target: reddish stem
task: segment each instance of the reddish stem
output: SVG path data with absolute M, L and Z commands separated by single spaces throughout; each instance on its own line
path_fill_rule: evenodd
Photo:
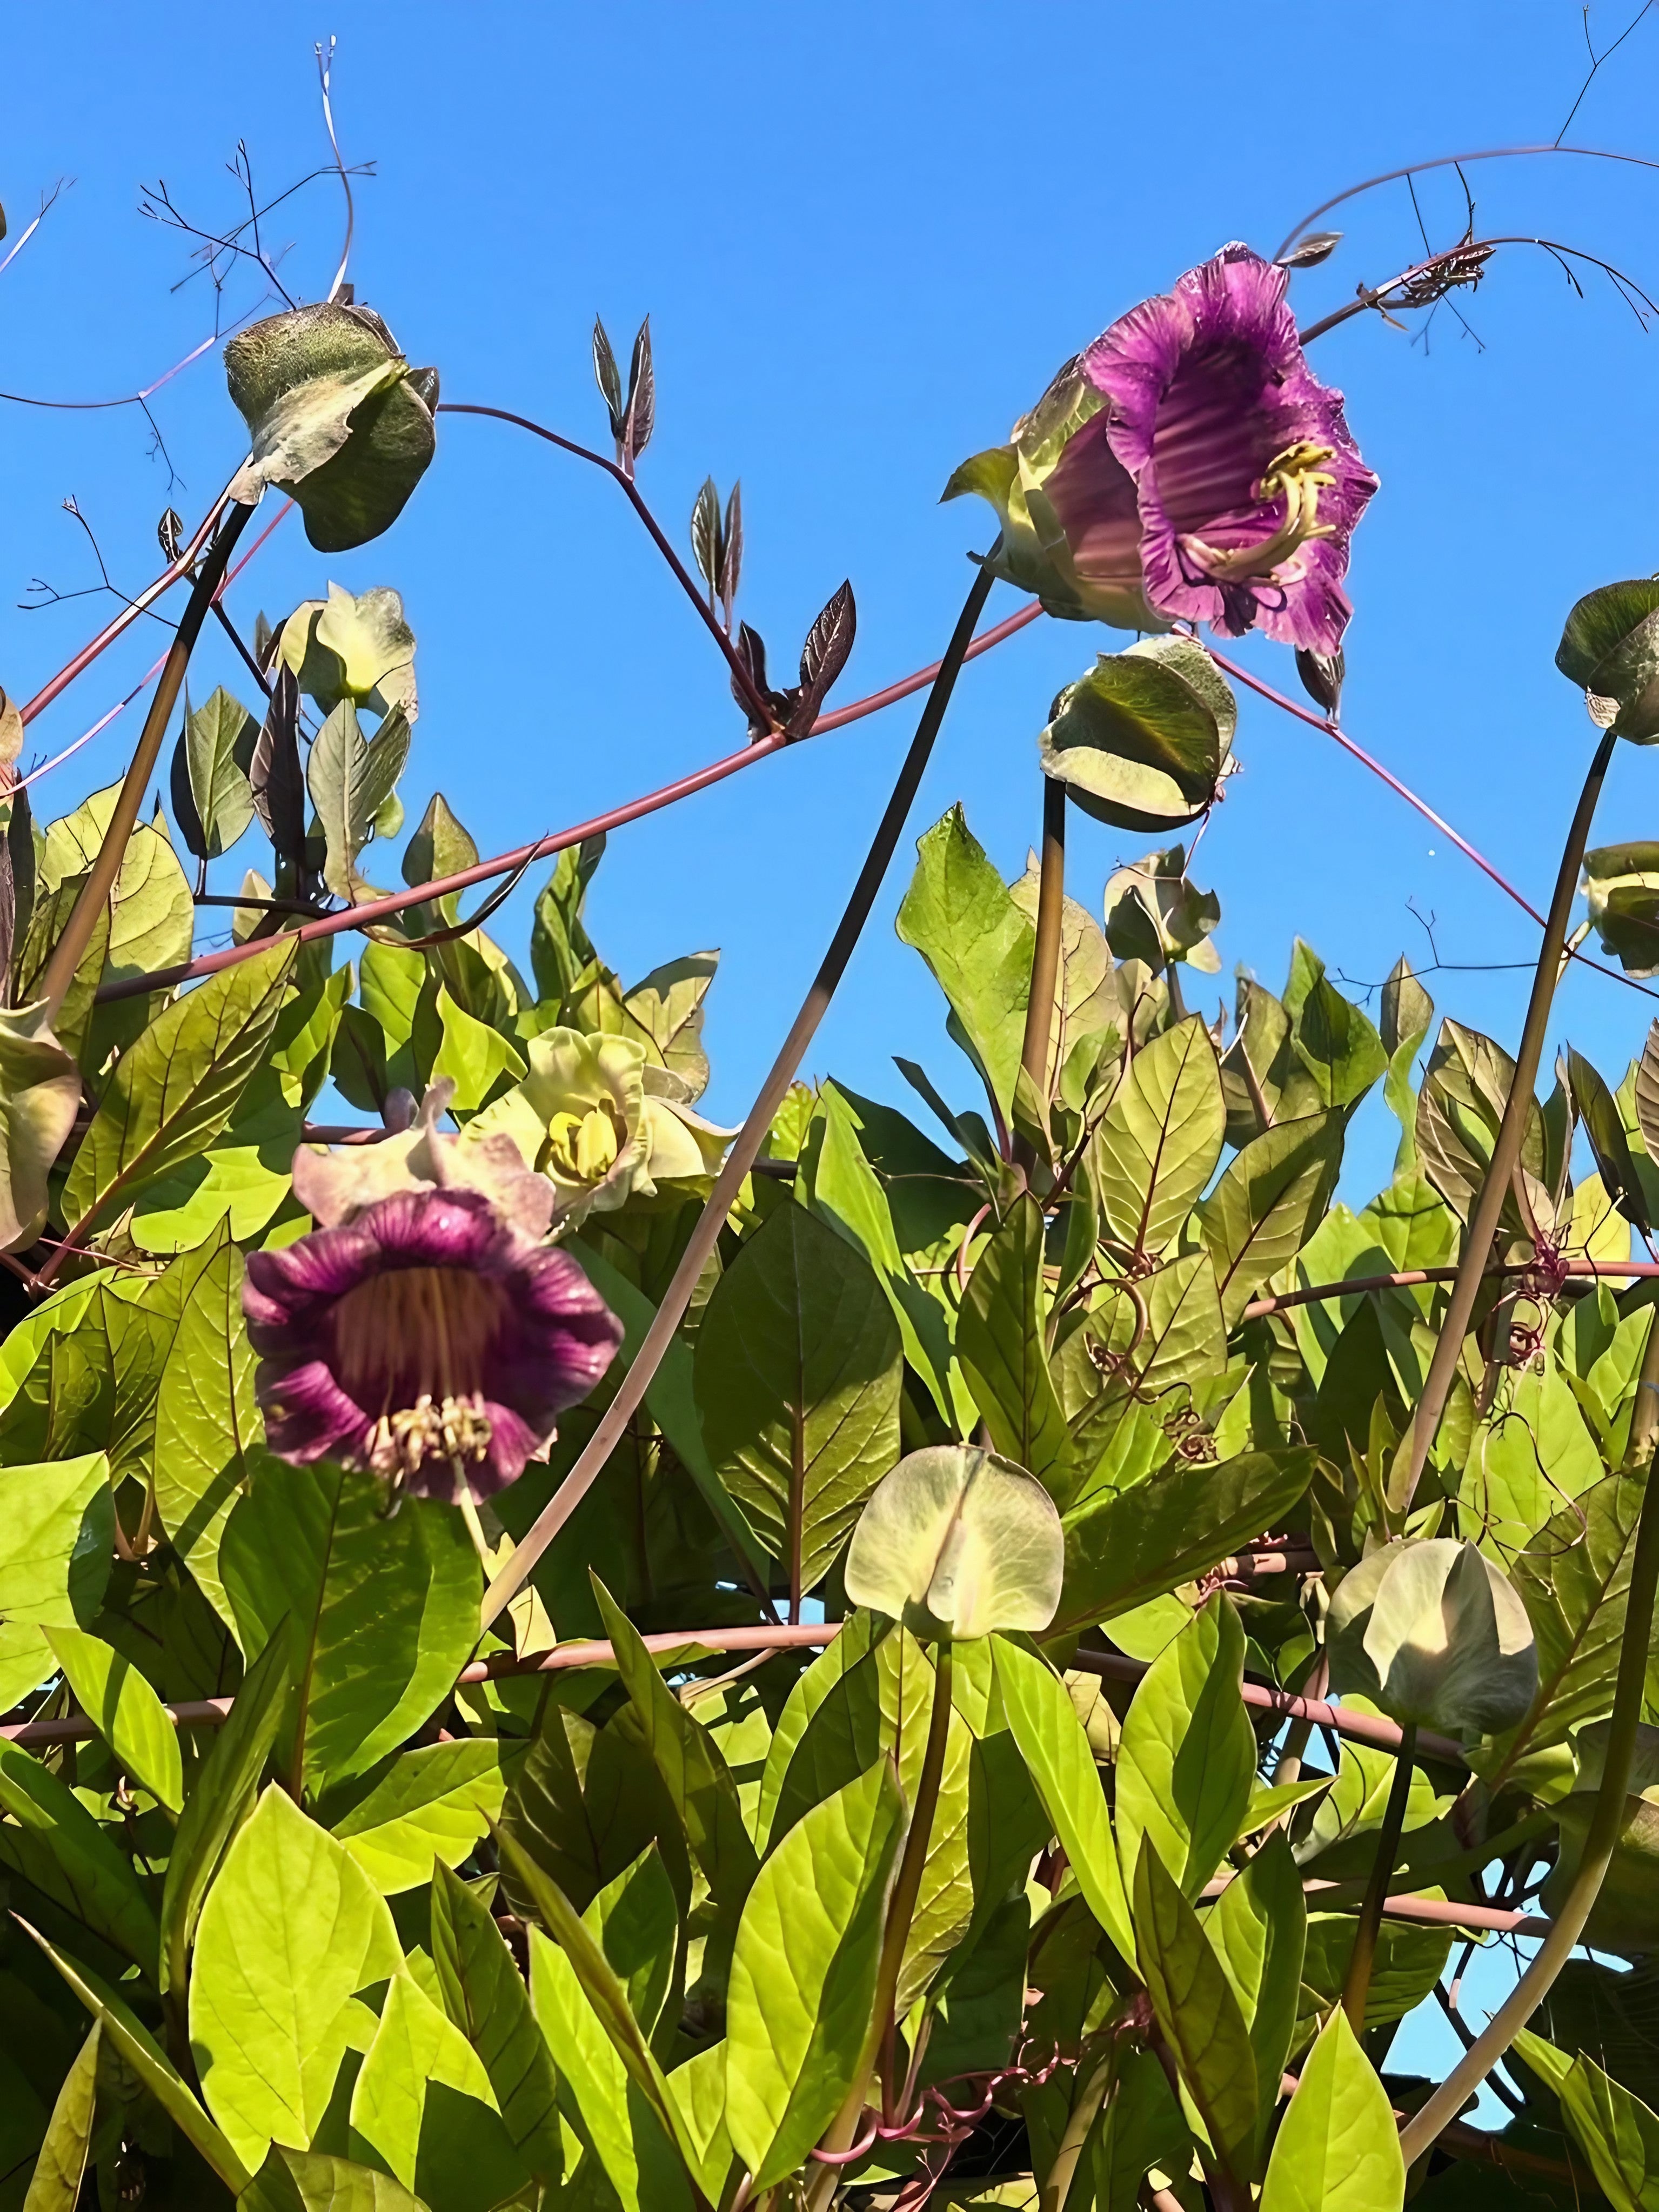
M 853 722 L 927 687 L 939 672 L 940 664 L 936 662 L 889 686 L 818 718 L 809 734 L 817 736 Z M 1006 618 L 987 630 L 969 645 L 963 659 L 974 659 L 1030 623 L 1044 611 L 1040 602 L 1034 599 Z
M 505 410 L 470 404 L 441 401 L 435 411 L 485 417 L 512 424 L 602 470 L 623 489 L 727 661 L 736 689 L 759 726 L 769 731 L 775 729 L 775 715 L 769 703 L 659 526 L 631 476 L 615 461 L 526 417 Z
M 708 787 L 793 742 L 775 731 L 665 786 L 582 823 L 483 861 L 453 875 L 319 918 L 295 933 L 304 942 L 390 918 L 402 910 L 473 887 L 644 817 Z M 100 1002 L 171 988 L 236 964 L 263 949 L 269 940 L 252 940 L 198 957 L 188 963 L 106 986 L 99 994 Z M 839 727 L 924 688 L 939 672 L 935 665 L 819 720 L 806 734 L 810 738 Z M 1035 600 L 1012 617 L 989 629 L 970 645 L 963 659 L 975 658 L 1029 623 L 1042 610 Z
M 216 501 L 177 559 L 122 610 L 117 616 L 19 711 L 26 727 L 169 588 L 186 575 L 208 542 L 214 526 L 229 502 L 228 486 Z
M 1334 720 L 1310 711 L 1247 672 L 1209 644 L 1204 647 L 1216 665 L 1239 683 L 1334 741 L 1377 776 L 1455 845 L 1541 928 L 1546 917 L 1473 845 L 1399 779 L 1345 733 Z M 1607 968 L 1571 946 L 1566 948 L 1568 957 L 1646 995 L 1659 997 L 1658 994 L 1618 970 Z

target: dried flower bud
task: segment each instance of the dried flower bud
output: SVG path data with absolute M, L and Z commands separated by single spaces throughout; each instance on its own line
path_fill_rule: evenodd
M 1295 656 L 1298 675 L 1307 695 L 1331 717 L 1339 713 L 1346 668 L 1345 653 L 1340 649 L 1330 655 L 1299 648 Z

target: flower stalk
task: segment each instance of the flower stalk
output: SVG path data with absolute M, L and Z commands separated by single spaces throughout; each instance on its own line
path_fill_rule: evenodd
M 1030 983 L 1022 1049 L 1022 1066 L 1041 1103 L 1047 1106 L 1050 1094 L 1048 1066 L 1054 1010 L 1060 970 L 1064 901 L 1064 874 L 1066 808 L 1066 787 L 1057 778 L 1045 777 L 1038 902 Z M 1016 1160 L 1029 1174 L 1036 1161 L 1030 1141 L 1022 1136 L 1016 1140 Z
M 1364 2033 L 1367 1998 L 1385 1901 L 1396 1861 L 1408 1802 L 1417 1737 L 1416 1723 L 1405 1723 L 1370 1878 L 1358 1919 L 1343 1990 L 1342 2004 L 1357 2037 Z
M 979 566 L 880 823 L 829 949 L 781 1052 L 728 1155 L 634 1362 L 568 1475 L 483 1595 L 481 1626 L 487 1629 L 528 1577 L 537 1561 L 602 1470 L 656 1373 L 775 1117 L 848 966 L 897 846 L 945 714 L 956 680 L 994 580 L 988 562 Z
M 1513 1175 L 1518 1165 L 1584 853 L 1595 810 L 1617 738 L 1607 730 L 1598 743 L 1567 836 L 1545 929 L 1511 1085 L 1491 1159 L 1476 1201 L 1423 1394 L 1390 1473 L 1388 1503 L 1398 1521 L 1408 1511 L 1447 1402 Z
M 1528 2022 L 1576 1948 L 1597 1899 L 1625 1820 L 1626 1796 L 1642 1711 L 1659 1576 L 1659 1483 L 1652 1480 L 1656 1435 L 1659 1431 L 1659 1329 L 1650 1333 L 1634 1407 L 1626 1468 L 1647 1477 L 1638 1519 L 1603 1774 L 1580 1863 L 1570 1894 L 1524 1975 L 1448 2076 L 1401 2130 L 1401 2151 L 1408 2168 L 1430 2148 Z
M 151 705 L 99 851 L 43 974 L 41 990 L 49 1023 L 55 1021 L 72 984 L 100 915 L 112 893 L 147 787 L 153 775 L 187 665 L 239 536 L 253 512 L 250 507 L 234 505 L 198 568 L 186 609 L 160 675 Z
M 939 1640 L 934 1650 L 934 1680 L 924 1755 L 902 1856 L 890 1896 L 866 2042 L 844 2103 L 825 2135 L 822 2148 L 830 2154 L 845 2153 L 855 2141 L 878 2051 L 891 2028 L 899 1978 L 925 1872 L 945 1757 L 952 1704 L 952 1644 L 948 1636 Z M 838 2165 L 824 2164 L 808 2194 L 808 2212 L 817 2212 L 828 2203 L 842 2170 Z

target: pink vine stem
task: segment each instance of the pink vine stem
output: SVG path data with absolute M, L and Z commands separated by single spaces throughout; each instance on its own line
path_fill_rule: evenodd
M 593 817 L 446 877 L 304 922 L 294 934 L 304 942 L 379 922 L 411 907 L 470 889 L 656 811 L 723 780 L 799 740 L 773 732 L 659 788 Z M 269 947 L 269 939 L 222 948 L 177 966 L 105 986 L 97 995 L 100 1003 L 173 987 L 233 966 Z M 938 664 L 818 720 L 805 735 L 812 737 L 852 722 L 925 688 L 938 672 Z M 969 645 L 963 659 L 974 659 L 1027 625 L 1042 610 L 1035 601 L 988 629 Z

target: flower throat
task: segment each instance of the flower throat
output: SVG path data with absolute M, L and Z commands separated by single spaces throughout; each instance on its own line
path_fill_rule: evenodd
M 477 1462 L 489 1450 L 492 1430 L 484 1406 L 490 1368 L 511 1316 L 510 1302 L 501 1285 L 455 1267 L 411 1267 L 374 1277 L 343 1296 L 334 1310 L 335 1343 L 343 1386 L 365 1408 L 379 1407 L 368 1455 L 376 1472 L 385 1474 L 415 1474 L 428 1457 Z

